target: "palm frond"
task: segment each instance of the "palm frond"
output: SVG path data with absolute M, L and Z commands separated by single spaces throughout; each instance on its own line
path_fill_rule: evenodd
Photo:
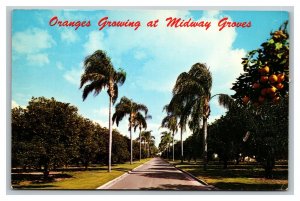
M 219 94 L 218 99 L 219 104 L 227 109 L 231 108 L 232 106 L 233 108 L 234 103 L 234 99 L 230 96 L 226 94 Z
M 94 91 L 94 96 L 98 95 L 105 86 L 105 83 L 100 81 L 95 81 L 85 86 L 83 92 L 82 96 L 83 100 L 84 101 L 91 92 Z
M 106 77 L 104 75 L 96 73 L 92 73 L 86 74 L 85 73 L 81 75 L 81 79 L 80 86 L 81 89 L 83 85 L 88 82 L 91 82 L 105 79 Z
M 116 82 L 117 83 L 120 85 L 123 85 L 126 79 L 126 73 L 123 69 L 119 68 L 119 71 L 115 73 L 114 78 L 114 79 Z

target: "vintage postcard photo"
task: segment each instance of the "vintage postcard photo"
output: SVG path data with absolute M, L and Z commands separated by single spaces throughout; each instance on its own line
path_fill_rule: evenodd
M 11 9 L 11 186 L 12 190 L 80 190 L 205 191 L 287 191 L 289 186 L 288 178 L 289 154 L 289 60 L 290 12 L 281 10 L 231 10 L 133 9 L 44 9 Z

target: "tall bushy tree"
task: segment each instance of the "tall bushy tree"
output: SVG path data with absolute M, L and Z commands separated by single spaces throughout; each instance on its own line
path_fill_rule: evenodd
M 72 127 L 76 127 L 77 109 L 76 107 L 72 106 L 68 103 L 64 103 L 57 101 L 53 98 L 49 99 L 43 97 L 35 98 L 33 97 L 29 102 L 29 104 L 26 109 L 16 108 L 12 110 L 12 162 L 17 161 L 19 165 L 26 166 L 43 167 L 44 177 L 48 178 L 49 169 L 68 164 L 70 160 L 78 156 L 78 150 L 76 145 L 78 144 L 78 131 Z
M 276 146 L 281 143 L 275 139 L 281 138 L 281 142 L 287 142 L 288 124 L 288 110 L 289 88 L 289 46 L 288 21 L 286 21 L 275 31 L 270 33 L 270 37 L 266 42 L 262 43 L 260 48 L 250 51 L 245 58 L 242 58 L 242 62 L 245 72 L 238 77 L 232 88 L 236 92 L 233 96 L 241 105 L 245 105 L 245 110 L 248 110 L 255 122 L 253 127 L 256 143 L 252 146 L 257 148 L 256 151 L 261 156 L 257 159 L 264 165 L 266 172 L 266 177 L 270 177 L 271 171 L 274 165 L 274 161 L 276 150 Z M 275 138 L 277 131 L 282 129 L 283 127 L 282 134 Z M 280 116 L 281 121 L 275 121 L 274 117 Z M 275 115 L 274 111 L 282 111 Z M 282 148 L 286 149 L 287 143 Z M 259 129 L 256 128 L 260 125 Z
M 95 133 L 96 133 L 95 124 L 91 121 L 88 119 L 79 116 L 77 126 L 79 134 L 79 140 L 78 144 L 79 154 L 79 159 L 85 167 L 86 171 L 88 168 L 89 164 L 95 160 L 98 147 L 97 139 Z
M 107 89 L 107 92 L 109 96 L 109 144 L 108 171 L 111 172 L 111 161 L 112 139 L 112 117 L 111 119 L 112 104 L 114 104 L 117 99 L 118 95 L 118 85 L 122 85 L 125 81 L 126 77 L 126 74 L 121 68 L 119 72 L 115 70 L 110 58 L 109 58 L 105 52 L 101 50 L 97 50 L 92 54 L 86 57 L 84 61 L 84 71 L 82 75 L 81 74 L 80 88 L 84 87 L 82 97 L 84 101 L 89 94 L 93 92 L 95 96 L 99 94 L 103 89 Z

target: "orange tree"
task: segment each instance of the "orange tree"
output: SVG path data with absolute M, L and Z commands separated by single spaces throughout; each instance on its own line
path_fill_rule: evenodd
M 289 35 L 287 31 L 287 26 L 288 22 L 284 22 L 278 30 L 270 33 L 270 38 L 265 42 L 261 44 L 261 47 L 248 53 L 247 57 L 241 59 L 245 71 L 237 80 L 233 85 L 232 89 L 237 92 L 232 97 L 236 99 L 240 106 L 245 105 L 244 110 L 248 112 L 247 125 L 245 125 L 251 132 L 251 151 L 256 157 L 257 161 L 264 166 L 267 179 L 272 177 L 272 170 L 277 159 L 287 159 L 288 137 L 288 110 L 289 88 Z
M 245 58 L 241 58 L 245 73 L 241 75 L 233 85 L 232 89 L 237 92 L 232 96 L 235 98 L 241 103 L 245 105 L 248 104 L 252 104 L 257 107 L 265 102 L 271 102 L 278 103 L 284 97 L 288 95 L 289 83 L 289 35 L 287 31 L 287 21 L 278 30 L 270 33 L 270 38 L 266 42 L 262 43 L 260 48 L 249 52 Z

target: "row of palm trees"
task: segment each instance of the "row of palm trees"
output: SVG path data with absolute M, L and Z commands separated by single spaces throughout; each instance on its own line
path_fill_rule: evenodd
M 210 107 L 209 103 L 212 98 L 219 95 L 219 101 L 221 105 L 225 106 L 229 104 L 230 99 L 228 95 L 222 94 L 218 94 L 211 96 L 212 81 L 212 77 L 211 73 L 205 64 L 199 63 L 195 63 L 188 72 L 183 72 L 178 76 L 172 92 L 173 95 L 171 99 L 169 104 L 164 107 L 164 109 L 167 113 L 166 117 L 162 120 L 162 127 L 166 127 L 171 131 L 173 140 L 173 161 L 174 159 L 174 136 L 176 132 L 180 129 L 181 150 L 181 162 L 183 162 L 183 133 L 186 129 L 187 123 L 192 132 L 200 131 L 201 126 L 201 122 L 202 120 L 203 134 L 203 156 L 204 168 L 206 171 L 207 163 L 207 121 L 209 117 L 210 113 Z M 166 140 L 165 133 L 163 133 L 161 143 Z
M 181 152 L 181 162 L 183 162 L 183 133 L 186 129 L 186 124 L 189 123 L 190 128 L 195 129 L 200 128 L 200 121 L 203 120 L 204 134 L 205 142 L 204 149 L 204 157 L 207 152 L 206 138 L 207 134 L 207 120 L 209 116 L 210 112 L 209 102 L 211 94 L 212 81 L 212 77 L 210 72 L 206 65 L 199 63 L 195 63 L 188 72 L 184 72 L 179 75 L 174 86 L 172 91 L 173 95 L 169 104 L 163 107 L 167 114 L 162 123 L 162 127 L 167 127 L 172 132 L 172 136 L 174 140 L 174 135 L 178 128 L 180 128 Z M 173 151 L 174 149 L 174 142 L 173 144 Z M 206 161 L 206 158 L 203 160 Z M 174 150 L 173 153 L 174 156 Z
M 117 104 L 115 108 L 115 112 L 112 118 L 114 123 L 115 121 L 118 127 L 120 121 L 127 115 L 129 116 L 129 127 L 128 129 L 130 133 L 130 164 L 132 164 L 132 144 L 133 146 L 132 139 L 132 129 L 134 129 L 139 126 L 140 132 L 139 140 L 140 142 L 140 159 L 141 157 L 141 132 L 142 128 L 147 128 L 146 118 L 147 119 L 153 118 L 150 116 L 152 115 L 148 115 L 148 109 L 145 105 L 137 103 L 132 100 L 127 98 L 128 97 L 122 97 L 119 103 Z M 142 113 L 140 112 L 144 112 L 144 116 Z
M 140 131 L 139 137 L 135 140 L 139 141 L 140 148 L 139 151 L 140 149 L 139 155 L 140 159 L 138 160 L 141 160 L 141 149 L 142 151 L 141 147 L 143 143 L 144 145 L 144 149 L 147 153 L 147 157 L 150 157 L 151 153 L 149 152 L 151 152 L 150 147 L 154 145 L 155 143 L 155 138 L 152 134 L 152 131 L 148 131 L 146 130 L 141 132 Z
M 141 135 L 142 129 L 147 129 L 147 124 L 146 120 L 151 119 L 151 117 L 148 113 L 148 109 L 145 105 L 137 103 L 130 99 L 126 97 L 122 97 L 120 101 L 115 108 L 115 112 L 112 117 L 112 106 L 116 101 L 118 97 L 118 86 L 123 85 L 126 79 L 126 73 L 123 69 L 115 70 L 110 58 L 105 52 L 101 50 L 97 50 L 92 54 L 86 57 L 84 61 L 84 71 L 81 76 L 80 85 L 80 89 L 84 86 L 82 97 L 84 101 L 90 93 L 94 93 L 94 96 L 97 96 L 101 91 L 106 89 L 109 97 L 109 131 L 108 172 L 111 172 L 112 138 L 112 125 L 115 121 L 118 127 L 120 121 L 126 116 L 128 115 L 129 119 L 130 145 L 130 164 L 132 164 L 132 129 L 136 130 L 138 127 L 140 131 L 139 142 L 140 140 L 140 160 L 141 158 Z M 151 131 L 150 135 L 147 139 L 151 139 Z
M 162 132 L 161 133 L 161 140 L 159 144 L 159 149 L 163 151 L 166 150 L 167 156 L 167 158 L 169 158 L 170 146 L 172 143 L 173 152 L 172 150 L 173 156 L 173 162 L 174 160 L 174 135 L 170 134 L 172 133 L 168 131 L 164 131 Z

